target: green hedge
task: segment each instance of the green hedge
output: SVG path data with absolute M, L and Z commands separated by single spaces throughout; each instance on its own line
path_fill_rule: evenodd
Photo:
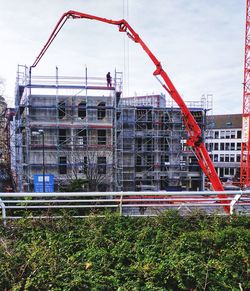
M 213 217 L 200 214 L 192 214 L 187 217 L 180 217 L 177 212 L 172 211 L 155 218 L 143 218 L 123 217 L 113 214 L 107 214 L 105 218 L 72 219 L 68 217 L 60 220 L 47 220 L 39 221 L 25 220 L 9 223 L 7 229 L 0 225 L 0 290 L 128 290 L 250 290 L 249 263 L 250 237 L 250 217 Z

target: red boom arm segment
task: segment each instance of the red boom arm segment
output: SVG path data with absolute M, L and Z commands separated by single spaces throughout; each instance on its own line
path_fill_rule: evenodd
M 180 107 L 189 137 L 186 144 L 193 148 L 201 168 L 210 181 L 215 191 L 223 191 L 224 189 L 208 153 L 205 147 L 205 145 L 202 139 L 201 130 L 188 108 L 165 71 L 158 60 L 139 36 L 128 23 L 126 20 L 112 20 L 91 15 L 75 11 L 69 11 L 64 13 L 56 25 L 45 45 L 31 67 L 35 67 L 39 62 L 69 17 L 74 19 L 81 18 L 95 20 L 118 26 L 120 32 L 126 32 L 127 36 L 137 43 L 139 43 L 155 65 L 156 69 L 153 74 L 161 83 L 163 87 L 178 105 Z M 229 214 L 229 207 L 224 205 L 224 210 Z M 219 198 L 227 198 L 227 195 L 219 194 Z M 164 82 L 162 82 L 158 77 L 160 75 Z M 228 200 L 223 202 L 228 203 Z

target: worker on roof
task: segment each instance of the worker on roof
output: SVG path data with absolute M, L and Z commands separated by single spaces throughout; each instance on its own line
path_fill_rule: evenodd
M 112 85 L 112 78 L 110 74 L 110 72 L 108 72 L 106 76 L 107 82 L 107 87 L 111 87 Z

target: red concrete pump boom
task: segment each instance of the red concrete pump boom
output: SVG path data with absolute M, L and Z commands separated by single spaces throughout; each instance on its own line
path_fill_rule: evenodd
M 215 191 L 223 191 L 224 189 L 204 144 L 202 136 L 201 130 L 196 121 L 170 79 L 162 67 L 160 62 L 150 50 L 140 37 L 129 24 L 126 20 L 113 20 L 99 17 L 75 11 L 65 12 L 57 23 L 48 40 L 31 67 L 34 68 L 39 62 L 57 35 L 67 20 L 69 18 L 78 19 L 80 18 L 94 20 L 118 26 L 120 32 L 125 32 L 129 38 L 133 40 L 135 43 L 139 43 L 155 65 L 156 68 L 153 74 L 159 80 L 163 87 L 178 105 L 180 107 L 185 125 L 189 135 L 189 139 L 187 141 L 187 145 L 193 148 L 199 164 L 201 168 L 210 181 Z M 227 198 L 226 194 L 219 194 L 219 198 Z M 224 206 L 225 212 L 229 213 L 229 206 Z M 159 79 L 159 75 L 163 79 L 164 83 Z M 222 203 L 228 203 L 228 201 L 222 201 Z

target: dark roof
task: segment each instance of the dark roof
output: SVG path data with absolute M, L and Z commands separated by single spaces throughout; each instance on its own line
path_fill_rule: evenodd
M 208 116 L 207 119 L 208 122 L 207 123 L 209 128 L 216 129 L 224 129 L 237 128 L 241 128 L 242 126 L 242 115 L 240 114 L 228 114 L 224 115 L 216 115 Z

